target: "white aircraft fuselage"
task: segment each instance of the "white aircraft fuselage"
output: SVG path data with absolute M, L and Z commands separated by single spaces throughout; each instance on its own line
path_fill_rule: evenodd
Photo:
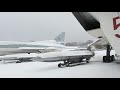
M 16 54 L 10 55 L 0 56 L 0 60 L 10 61 L 13 60 L 11 61 L 15 60 L 19 60 L 19 62 L 26 61 L 27 59 L 27 61 L 29 60 L 43 62 L 55 62 L 62 61 L 64 62 L 63 66 L 71 63 L 79 63 L 83 61 L 84 58 L 87 62 L 92 58 L 90 57 L 93 57 L 95 55 L 93 51 L 92 53 L 92 51 L 85 48 L 69 47 L 67 47 L 63 49 L 58 49 L 57 51 L 44 53 L 32 53 L 28 54 L 24 53 L 25 54 L 21 53 L 23 54 Z M 60 67 L 62 66 L 59 66 L 60 64 L 57 65 Z
M 56 48 L 64 48 L 65 46 L 58 43 L 49 43 L 40 41 L 36 42 L 24 42 L 10 41 L 0 41 L 0 56 L 3 55 L 13 54 L 18 53 L 37 53 L 40 49 L 42 51 L 43 50 L 44 52 L 45 48 L 53 47 Z
M 64 49 L 60 51 L 55 52 L 43 53 L 38 56 L 40 57 L 35 57 L 39 60 L 40 58 L 40 61 L 47 62 L 54 62 L 68 60 L 69 59 L 70 60 L 77 61 L 74 59 L 79 59 L 77 60 L 83 59 L 87 59 L 88 58 L 89 59 L 94 56 L 94 52 L 90 51 L 89 50 L 80 48 L 70 49 L 66 48 L 68 49 Z
M 59 48 L 64 48 L 65 46 L 64 47 L 65 32 L 63 32 L 56 37 L 55 38 L 54 40 L 47 40 L 41 41 L 29 42 L 25 42 L 11 41 L 0 41 L 0 56 L 5 55 L 20 53 L 28 53 L 28 54 L 32 53 L 36 53 L 40 52 L 38 53 L 47 52 L 54 51 Z

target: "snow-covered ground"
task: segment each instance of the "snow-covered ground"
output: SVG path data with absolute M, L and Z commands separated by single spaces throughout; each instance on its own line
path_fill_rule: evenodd
M 105 51 L 95 51 L 96 55 L 89 61 L 91 62 L 87 64 L 85 63 L 84 65 L 84 63 L 80 65 L 72 67 L 60 68 L 57 67 L 57 66 L 59 62 L 50 62 L 52 63 L 44 62 L 32 62 L 16 63 L 3 63 L 1 60 L 0 65 L 0 78 L 120 78 L 120 60 L 117 60 L 111 63 L 103 63 L 102 60 L 102 56 L 105 55 Z M 111 52 L 114 54 L 114 51 Z

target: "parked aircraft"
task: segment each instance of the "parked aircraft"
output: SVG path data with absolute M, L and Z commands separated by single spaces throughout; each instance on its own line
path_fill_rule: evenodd
M 107 49 L 106 52 L 106 56 L 103 56 L 103 62 L 111 62 L 115 60 L 115 59 L 114 55 L 110 55 L 111 50 L 114 49 L 116 53 L 116 58 L 120 58 L 120 32 L 119 27 L 120 29 L 119 25 L 120 27 L 120 16 L 119 12 L 72 12 L 73 14 L 79 22 L 88 33 L 97 38 L 103 43 L 105 44 Z
M 69 66 L 70 64 L 79 63 L 83 61 L 83 59 L 86 59 L 87 64 L 91 58 L 92 57 L 94 56 L 94 52 L 92 52 L 92 51 L 85 48 L 65 48 L 63 49 L 60 50 L 60 48 L 58 51 L 43 53 L 35 53 L 25 54 L 27 53 L 16 54 L 8 55 L 0 56 L 0 60 L 7 61 L 11 61 L 18 60 L 17 63 L 28 61 L 33 61 L 48 62 L 53 62 L 64 61 L 64 62 L 62 65 L 61 63 L 57 65 L 60 67 L 63 66 Z
M 29 53 L 27 54 L 34 53 L 43 53 L 41 52 L 45 53 L 43 52 L 48 52 L 56 50 L 56 48 L 62 48 L 66 47 L 62 44 L 64 44 L 65 32 L 63 32 L 57 36 L 54 40 L 37 41 L 33 42 L 24 42 L 10 41 L 0 41 L 0 56 L 5 55 L 7 55 L 19 53 Z
M 91 58 L 92 57 L 95 55 L 93 51 L 92 51 L 90 47 L 95 43 L 98 41 L 98 40 L 94 42 L 90 44 L 89 44 L 87 48 L 73 47 L 65 46 L 67 47 L 63 48 L 56 49 L 56 51 L 49 52 L 43 53 L 35 53 L 25 54 L 27 53 L 23 54 L 24 53 L 20 54 L 16 54 L 10 55 L 0 56 L 0 60 L 6 60 L 10 61 L 13 60 L 11 61 L 16 60 L 20 60 L 18 61 L 16 62 L 19 63 L 25 61 L 32 61 L 30 60 L 34 61 L 47 62 L 55 62 L 62 61 L 65 63 L 60 63 L 59 62 L 58 67 L 65 66 L 69 66 L 73 64 L 76 65 L 74 64 L 79 64 L 84 61 L 87 61 L 85 62 L 89 63 L 89 61 Z
M 91 51 L 86 49 L 79 48 L 77 49 L 64 49 L 58 52 L 52 52 L 41 54 L 40 57 L 41 61 L 46 62 L 55 62 L 62 61 L 65 63 L 60 63 L 59 62 L 58 67 L 60 67 L 63 66 L 61 67 L 66 66 L 64 67 L 72 65 L 79 64 L 84 61 L 84 58 L 86 62 L 89 63 L 89 60 L 92 59 L 90 58 L 94 56 L 94 52 Z

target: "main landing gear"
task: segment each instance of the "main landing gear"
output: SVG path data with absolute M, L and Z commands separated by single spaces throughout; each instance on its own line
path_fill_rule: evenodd
M 23 62 L 23 58 L 20 59 L 20 60 L 15 63 L 22 63 Z
M 58 67 L 66 67 L 70 66 L 74 65 L 72 66 L 77 65 L 79 65 L 82 61 L 83 63 L 83 59 L 81 58 L 77 61 L 70 61 L 69 59 L 64 61 L 64 63 L 60 63 L 59 62 Z M 85 62 L 88 63 L 89 63 L 90 58 L 88 58 L 88 60 L 87 58 Z
M 66 61 L 63 62 L 65 63 L 60 63 L 59 62 L 58 67 L 68 67 L 70 63 L 70 61 L 69 63 L 66 59 Z
M 18 63 L 22 63 L 22 61 L 18 60 L 20 61 L 15 62 Z
M 110 63 L 108 62 L 113 62 L 115 59 L 114 55 L 110 55 L 111 49 L 112 49 L 111 45 L 108 44 L 107 47 L 106 56 L 103 56 L 103 62 Z

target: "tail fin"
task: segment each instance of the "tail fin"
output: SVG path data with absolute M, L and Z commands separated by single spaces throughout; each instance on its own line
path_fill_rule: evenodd
M 58 42 L 64 42 L 65 36 L 65 32 L 63 32 L 57 36 L 54 40 L 56 40 Z

